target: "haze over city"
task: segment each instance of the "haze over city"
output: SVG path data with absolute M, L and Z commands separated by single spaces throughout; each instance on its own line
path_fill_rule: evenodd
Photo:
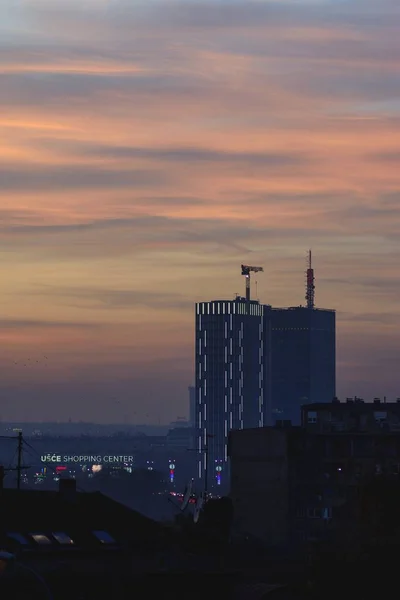
M 399 263 L 399 189 L 400 43 L 397 24 L 400 9 L 397 0 L 189 1 L 3 0 L 0 7 L 0 126 L 1 130 L 0 201 L 0 417 L 4 419 L 166 423 L 189 410 L 187 387 L 193 383 L 194 302 L 233 297 L 244 290 L 240 263 L 262 265 L 265 271 L 256 277 L 259 300 L 277 306 L 304 305 L 306 250 L 312 247 L 316 281 L 316 306 L 337 309 L 337 392 L 339 396 L 400 397 L 397 372 L 400 355 Z

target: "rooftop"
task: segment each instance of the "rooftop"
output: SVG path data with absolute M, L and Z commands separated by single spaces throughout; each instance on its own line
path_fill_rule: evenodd
M 306 404 L 302 406 L 302 410 L 313 411 L 340 411 L 344 408 L 351 407 L 352 410 L 357 410 L 365 412 L 367 410 L 373 411 L 378 409 L 391 409 L 400 410 L 400 399 L 396 400 L 396 402 L 389 402 L 376 398 L 372 401 L 365 401 L 361 398 L 348 398 L 343 402 L 339 400 L 334 400 L 328 403 L 318 403 Z
M 93 493 L 69 492 L 3 489 L 0 498 L 0 507 L 3 517 L 0 527 L 0 537 L 3 548 L 13 550 L 17 547 L 21 551 L 75 548 L 93 550 L 126 546 L 132 548 L 154 547 L 167 540 L 169 533 L 162 525 L 119 503 L 98 492 Z

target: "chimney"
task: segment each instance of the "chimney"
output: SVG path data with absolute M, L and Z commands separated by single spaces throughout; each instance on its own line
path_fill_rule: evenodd
M 68 478 L 60 478 L 59 483 L 59 490 L 60 498 L 66 502 L 71 502 L 71 503 L 76 501 L 76 480 L 71 478 L 67 479 Z

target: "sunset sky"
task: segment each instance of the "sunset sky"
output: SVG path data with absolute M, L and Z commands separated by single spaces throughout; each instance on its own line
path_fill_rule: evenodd
M 258 278 L 259 300 L 281 306 L 303 304 L 306 249 L 313 249 L 317 306 L 337 309 L 337 368 L 339 396 L 400 396 L 400 0 L 0 0 L 0 415 L 1 419 L 165 422 L 187 414 L 187 386 L 193 382 L 194 301 L 231 297 L 245 289 L 239 266 L 242 262 L 265 266 Z

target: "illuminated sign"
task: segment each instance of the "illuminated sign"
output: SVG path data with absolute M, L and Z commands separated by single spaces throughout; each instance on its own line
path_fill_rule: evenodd
M 41 462 L 46 463 L 59 463 L 63 464 L 67 463 L 88 464 L 117 464 L 134 463 L 134 456 L 124 456 L 108 455 L 104 456 L 98 455 L 70 455 L 48 454 L 45 455 L 41 455 Z

